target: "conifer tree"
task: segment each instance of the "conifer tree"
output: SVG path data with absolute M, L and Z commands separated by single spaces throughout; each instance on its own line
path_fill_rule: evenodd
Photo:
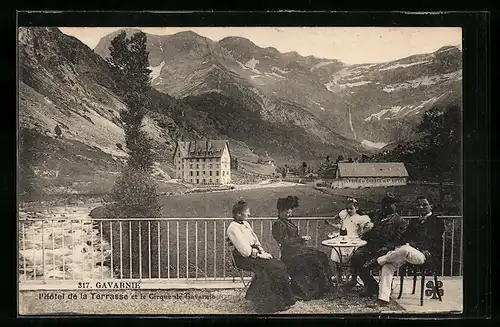
M 133 216 L 138 217 L 157 216 L 161 207 L 155 182 L 150 176 L 154 162 L 154 157 L 151 140 L 142 128 L 147 104 L 145 93 L 150 89 L 150 72 L 146 44 L 147 38 L 145 33 L 141 32 L 135 34 L 128 38 L 125 31 L 121 31 L 111 42 L 109 63 L 114 67 L 117 77 L 122 80 L 125 88 L 123 94 L 126 109 L 121 112 L 120 116 L 124 126 L 126 149 L 129 155 L 126 168 L 117 180 L 111 197 L 115 202 L 114 214 L 129 217 Z

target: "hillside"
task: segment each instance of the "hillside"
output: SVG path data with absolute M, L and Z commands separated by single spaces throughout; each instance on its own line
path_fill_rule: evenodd
M 304 57 L 294 52 L 282 53 L 271 47 L 261 48 L 245 38 L 237 37 L 228 37 L 216 42 L 192 32 L 183 32 L 172 35 L 162 36 L 148 35 L 151 66 L 153 70 L 153 86 L 158 90 L 169 94 L 179 99 L 216 92 L 235 99 L 242 99 L 250 110 L 259 112 L 263 119 L 272 122 L 291 121 L 299 127 L 305 126 L 296 117 L 306 114 L 315 118 L 304 128 L 317 137 L 329 139 L 328 133 L 333 133 L 355 141 L 353 145 L 377 150 L 389 143 L 405 140 L 419 121 L 423 112 L 435 104 L 446 103 L 449 97 L 461 94 L 461 67 L 462 55 L 460 47 L 446 46 L 433 53 L 417 55 L 383 63 L 347 65 L 337 60 L 308 56 Z M 105 58 L 109 53 L 107 48 L 116 32 L 102 38 L 94 51 Z
M 101 195 L 108 192 L 127 158 L 120 112 L 124 107 L 123 98 L 124 82 L 113 75 L 109 63 L 77 39 L 62 33 L 56 28 L 31 27 L 19 29 L 19 123 L 22 131 L 34 132 L 37 136 L 28 144 L 22 145 L 41 155 L 29 163 L 35 174 L 42 179 L 36 184 L 50 194 L 79 193 L 95 193 Z M 146 96 L 148 105 L 144 128 L 152 139 L 156 156 L 155 174 L 163 183 L 169 180 L 173 169 L 171 156 L 177 139 L 223 138 L 229 140 L 232 152 L 240 159 L 241 166 L 252 172 L 259 154 L 265 153 L 286 160 L 296 155 L 305 156 L 321 155 L 321 151 L 309 152 L 302 142 L 312 149 L 321 149 L 326 145 L 325 150 L 356 151 L 347 141 L 340 146 L 328 146 L 338 141 L 330 141 L 324 136 L 320 137 L 306 133 L 304 128 L 291 126 L 291 140 L 284 140 L 284 135 L 288 135 L 289 125 L 264 122 L 258 114 L 250 109 L 259 105 L 251 102 L 252 97 L 237 99 L 227 97 L 226 101 L 239 110 L 241 117 L 254 116 L 253 125 L 249 127 L 254 131 L 241 134 L 237 124 L 222 117 L 219 112 L 214 112 L 211 108 L 218 108 L 224 99 L 217 93 L 207 93 L 212 102 L 209 110 L 204 110 L 203 99 L 192 97 L 180 100 L 151 88 Z M 265 133 L 254 133 L 262 122 L 266 126 Z M 26 157 L 21 157 L 22 162 L 28 162 Z M 244 120 L 238 119 L 239 123 L 246 124 Z M 255 171 L 261 171 L 260 167 L 256 167 Z M 286 142 L 285 149 L 280 148 Z

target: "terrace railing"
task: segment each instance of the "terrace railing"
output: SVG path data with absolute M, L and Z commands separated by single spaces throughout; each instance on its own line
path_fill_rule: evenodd
M 226 230 L 231 220 L 230 218 L 157 218 L 73 219 L 19 219 L 19 269 L 20 283 L 56 283 L 62 280 L 83 280 L 87 281 L 100 280 L 205 280 L 209 281 L 234 280 L 234 272 L 226 245 Z M 442 243 L 441 276 L 462 276 L 463 260 L 463 231 L 462 216 L 443 216 L 446 228 Z M 333 229 L 323 222 L 333 217 L 295 217 L 291 219 L 298 225 L 300 235 L 311 235 L 310 245 L 328 253 L 332 250 L 320 244 Z M 271 233 L 272 225 L 276 218 L 272 217 L 256 217 L 249 220 L 263 247 L 275 257 L 279 258 L 279 248 Z M 406 216 L 407 219 L 417 218 Z

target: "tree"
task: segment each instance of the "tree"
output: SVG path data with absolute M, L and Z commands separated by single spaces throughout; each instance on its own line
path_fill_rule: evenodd
M 57 137 L 58 135 L 58 137 L 62 135 L 62 132 L 59 126 L 60 125 L 56 125 L 54 131 L 56 135 Z
M 302 173 L 304 176 L 307 172 L 307 168 L 308 166 L 306 162 L 304 161 L 303 160 L 302 167 Z
M 362 154 L 360 161 L 361 162 L 369 162 L 370 158 L 371 157 L 366 156 L 368 155 Z
M 148 58 L 149 53 L 146 49 L 147 34 L 140 32 L 127 38 L 125 31 L 121 31 L 111 42 L 109 63 L 114 67 L 117 77 L 124 82 L 124 101 L 126 105 L 126 109 L 119 113 L 124 126 L 125 142 L 129 157 L 127 161 L 127 168 L 122 172 L 115 185 L 111 198 L 115 200 L 114 214 L 126 217 L 135 216 L 152 217 L 159 214 L 159 201 L 154 183 L 150 176 L 154 162 L 154 157 L 151 140 L 142 128 L 143 119 L 146 113 L 147 99 L 145 94 L 150 88 L 150 72 Z
M 391 151 L 385 151 L 372 157 L 371 160 L 375 162 L 380 161 L 403 161 L 408 166 L 409 174 L 416 178 L 434 180 L 441 182 L 448 180 L 461 183 L 461 116 L 462 108 L 460 104 L 453 103 L 445 106 L 437 106 L 430 109 L 424 113 L 421 121 L 417 127 L 417 132 L 425 134 L 420 140 L 416 141 L 401 143 L 396 148 Z

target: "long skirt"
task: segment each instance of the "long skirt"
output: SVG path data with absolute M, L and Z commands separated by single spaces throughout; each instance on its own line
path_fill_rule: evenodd
M 305 300 L 316 299 L 321 297 L 332 290 L 331 278 L 333 274 L 327 254 L 321 251 L 307 247 L 282 248 L 282 254 L 281 259 L 285 264 L 292 279 L 291 289 L 294 295 L 298 296 Z
M 295 303 L 295 299 L 290 287 L 290 279 L 285 266 L 280 260 L 274 259 L 268 259 L 243 257 L 235 250 L 234 255 L 236 266 L 246 271 L 251 271 L 255 274 L 247 291 L 245 298 L 253 302 L 257 310 L 261 313 L 271 313 L 285 310 L 286 308 Z

